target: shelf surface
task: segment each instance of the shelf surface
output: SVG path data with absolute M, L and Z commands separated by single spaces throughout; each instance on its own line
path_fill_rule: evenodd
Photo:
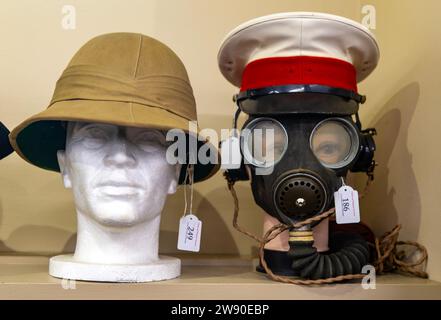
M 441 299 L 441 283 L 429 280 L 394 274 L 377 276 L 376 289 L 363 289 L 360 282 L 356 282 L 317 286 L 301 286 L 279 283 L 271 280 L 264 275 L 255 272 L 251 259 L 246 259 L 222 257 L 203 257 L 199 258 L 187 257 L 182 258 L 182 274 L 180 278 L 165 281 L 146 283 L 102 283 L 64 280 L 55 278 L 48 275 L 48 258 L 44 257 L 22 256 L 0 256 L 0 299 L 176 299 L 180 300 L 189 299 L 206 299 L 210 300 L 241 299 L 257 300 L 262 299 L 288 299 L 292 300 L 301 299 Z

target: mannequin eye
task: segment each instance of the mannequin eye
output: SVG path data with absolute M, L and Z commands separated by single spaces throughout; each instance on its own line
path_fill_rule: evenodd
M 260 118 L 250 122 L 242 131 L 243 141 L 243 145 L 242 145 L 244 157 L 247 161 L 249 163 L 259 167 L 269 167 L 275 165 L 283 156 L 287 148 L 288 142 L 288 136 L 283 126 L 276 120 L 268 118 Z
M 160 132 L 152 131 L 147 131 L 139 134 L 134 137 L 133 142 L 136 145 L 141 149 L 146 152 L 156 152 L 165 147 L 165 138 Z
M 85 126 L 78 135 L 82 137 L 82 140 L 84 144 L 87 148 L 89 148 L 93 149 L 101 147 L 108 141 L 109 137 L 109 133 L 104 127 L 96 126 Z
M 92 128 L 87 128 L 86 131 L 87 135 L 89 138 L 104 139 L 107 137 L 107 134 L 105 130 L 101 128 L 97 127 L 90 127 Z
M 313 130 L 310 141 L 312 151 L 319 161 L 325 166 L 331 168 L 340 168 L 345 166 L 351 162 L 355 157 L 357 153 L 359 144 L 357 132 L 356 133 L 355 128 L 344 120 L 330 119 L 321 122 Z
M 342 153 L 341 152 L 342 147 L 340 144 L 331 142 L 324 142 L 319 145 L 317 150 L 316 151 L 316 152 L 324 155 L 325 156 L 331 156 Z

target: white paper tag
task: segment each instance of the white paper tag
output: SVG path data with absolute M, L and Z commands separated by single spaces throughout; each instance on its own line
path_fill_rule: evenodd
M 196 216 L 192 214 L 188 214 L 181 218 L 180 221 L 178 237 L 178 244 L 177 249 L 187 251 L 199 252 L 200 248 L 200 244 L 202 223 Z
M 336 220 L 337 224 L 360 223 L 360 216 L 358 192 L 349 186 L 343 185 L 338 191 L 334 193 Z
M 240 140 L 237 136 L 232 136 L 221 142 L 221 169 L 225 170 L 230 169 L 239 169 L 241 165 L 241 161 L 242 159 L 240 149 Z

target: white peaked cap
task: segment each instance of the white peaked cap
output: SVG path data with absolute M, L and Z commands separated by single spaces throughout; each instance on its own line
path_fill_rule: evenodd
M 329 14 L 308 12 L 289 12 L 269 15 L 251 20 L 240 25 L 230 32 L 223 41 L 218 54 L 218 62 L 220 70 L 226 79 L 237 87 L 241 87 L 243 74 L 247 65 L 254 61 L 267 58 L 290 57 L 320 57 L 337 59 L 351 64 L 355 70 L 355 76 L 354 83 L 362 81 L 375 69 L 379 59 L 379 49 L 374 36 L 366 27 L 349 19 Z

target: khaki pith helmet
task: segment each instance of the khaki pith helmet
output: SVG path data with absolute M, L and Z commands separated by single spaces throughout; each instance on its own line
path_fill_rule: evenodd
M 66 132 L 65 121 L 78 121 L 108 123 L 122 126 L 145 127 L 163 130 L 180 129 L 188 133 L 189 121 L 197 121 L 195 100 L 185 67 L 176 54 L 164 44 L 155 39 L 141 34 L 129 33 L 111 33 L 96 37 L 87 42 L 74 56 L 57 82 L 53 97 L 47 109 L 29 118 L 15 128 L 10 135 L 11 144 L 19 155 L 28 162 L 44 169 L 59 171 L 56 152 L 65 148 Z M 201 181 L 213 175 L 219 169 L 216 164 L 204 164 L 196 163 L 194 170 L 194 182 Z M 184 182 L 187 165 L 183 165 L 180 178 L 180 184 Z M 209 142 L 198 142 L 199 147 Z

